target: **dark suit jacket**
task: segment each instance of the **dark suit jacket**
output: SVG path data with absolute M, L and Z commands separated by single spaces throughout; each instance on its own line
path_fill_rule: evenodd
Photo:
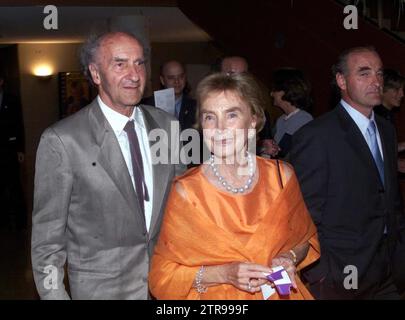
M 386 108 L 381 104 L 382 105 L 375 106 L 374 108 L 374 112 L 384 118 L 390 122 L 394 125 L 394 111 Z
M 183 95 L 181 108 L 180 110 L 179 117 L 179 121 L 181 130 L 192 128 L 193 126 L 196 122 L 196 100 L 191 98 L 187 95 Z M 150 96 L 143 99 L 141 103 L 147 105 L 155 106 L 155 101 L 154 96 Z
M 394 127 L 386 120 L 376 115 L 375 118 L 381 138 L 385 169 L 385 188 L 380 180 L 376 165 L 365 139 L 354 121 L 342 106 L 338 105 L 334 110 L 304 126 L 294 135 L 291 153 L 291 161 L 294 166 L 299 179 L 305 201 L 317 227 L 321 246 L 321 260 L 307 275 L 312 282 L 326 276 L 325 285 L 347 298 L 351 295 L 362 295 L 378 284 L 389 266 L 376 260 L 376 252 L 384 234 L 384 226 L 388 228 L 388 241 L 390 248 L 397 242 L 399 231 L 399 225 L 404 219 L 400 198 L 399 185 L 397 179 L 397 147 Z M 343 290 L 343 280 L 348 275 L 343 272 L 346 265 L 353 265 L 358 268 L 359 290 Z

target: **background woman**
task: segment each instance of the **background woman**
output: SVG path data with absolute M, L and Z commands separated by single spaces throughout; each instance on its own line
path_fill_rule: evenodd
M 308 83 L 305 79 L 302 72 L 299 70 L 291 68 L 278 69 L 273 74 L 273 86 L 271 94 L 273 98 L 273 104 L 281 109 L 284 114 L 278 118 L 275 127 L 275 133 L 274 138 L 280 149 L 278 156 L 281 158 L 285 158 L 288 154 L 290 150 L 292 135 L 301 127 L 312 120 L 314 118 L 306 111 L 311 107 L 310 88 Z

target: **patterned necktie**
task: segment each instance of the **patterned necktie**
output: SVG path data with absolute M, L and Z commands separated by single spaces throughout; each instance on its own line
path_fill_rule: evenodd
M 127 134 L 130 146 L 130 152 L 132 161 L 133 173 L 135 183 L 135 187 L 139 202 L 143 213 L 145 213 L 144 205 L 144 201 L 149 201 L 149 196 L 147 188 L 144 177 L 144 173 L 143 166 L 142 157 L 136 132 L 135 130 L 134 121 L 128 121 L 124 129 Z
M 374 121 L 372 119 L 369 124 L 367 131 L 368 134 L 370 139 L 370 146 L 369 146 L 373 156 L 376 165 L 383 185 L 385 184 L 384 175 L 384 164 L 378 145 L 376 133 L 376 126 Z

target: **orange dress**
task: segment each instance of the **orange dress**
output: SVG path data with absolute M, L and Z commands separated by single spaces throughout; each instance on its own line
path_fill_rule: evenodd
M 310 246 L 308 256 L 299 264 L 298 270 L 319 259 L 320 253 L 315 227 L 305 205 L 295 174 L 290 177 L 282 188 L 276 162 L 257 157 L 257 163 L 260 176 L 253 190 L 247 194 L 230 194 L 212 185 L 203 174 L 200 167 L 190 169 L 186 174 L 173 181 L 181 184 L 186 194 L 186 200 L 173 187 L 170 194 L 159 239 L 153 256 L 149 278 L 149 284 L 152 295 L 158 299 L 264 299 L 261 292 L 253 294 L 238 289 L 228 284 L 209 287 L 206 293 L 199 294 L 192 286 L 197 272 L 201 266 L 219 265 L 239 261 L 247 261 L 264 265 L 268 265 L 275 256 L 309 240 Z M 296 277 L 298 290 L 292 290 L 288 299 L 313 299 L 298 277 Z M 275 293 L 268 299 L 281 299 L 282 297 Z

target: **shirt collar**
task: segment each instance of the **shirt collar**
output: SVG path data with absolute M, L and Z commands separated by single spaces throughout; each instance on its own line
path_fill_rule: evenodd
M 348 112 L 350 116 L 355 122 L 359 128 L 363 135 L 367 132 L 367 129 L 371 121 L 375 122 L 375 120 L 374 111 L 371 112 L 371 114 L 370 118 L 368 118 L 351 106 L 346 102 L 345 102 L 342 98 L 340 102 L 344 109 Z
M 137 123 L 136 124 L 144 128 L 144 124 L 142 120 L 142 111 L 139 107 L 135 107 L 133 112 L 131 116 L 129 117 L 123 115 L 109 107 L 103 102 L 100 96 L 97 96 L 97 100 L 103 113 L 107 119 L 116 134 L 120 135 L 124 129 L 124 128 L 128 121 L 133 120 Z
M 290 118 L 294 115 L 298 113 L 301 109 L 298 108 L 289 114 L 284 116 L 284 120 L 288 120 Z

